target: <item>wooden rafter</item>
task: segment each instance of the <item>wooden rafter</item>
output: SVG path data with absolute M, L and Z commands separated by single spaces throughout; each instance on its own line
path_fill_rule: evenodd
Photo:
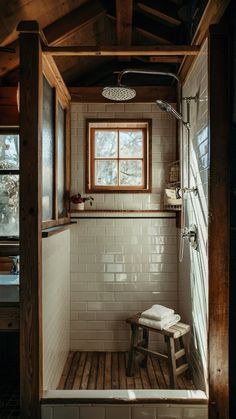
M 153 19 L 148 18 L 146 15 L 144 19 L 143 20 L 140 12 L 137 16 L 133 15 L 133 30 L 135 30 L 140 33 L 147 38 L 154 40 L 159 43 L 162 44 L 172 44 L 173 37 L 170 30 L 167 27 L 167 31 L 169 35 L 165 36 L 163 34 L 159 28 L 160 24 L 157 28 L 156 21 L 154 25 L 153 20 Z M 111 7 L 107 12 L 107 15 L 109 19 L 116 21 L 116 16 Z M 164 28 L 165 30 L 165 25 L 161 24 L 161 29 Z
M 142 35 L 146 38 L 154 41 L 161 45 L 170 45 L 173 44 L 169 41 L 165 39 L 157 34 L 155 34 L 148 29 L 143 29 L 139 27 L 135 27 L 136 31 Z
M 178 18 L 177 11 L 177 6 L 173 3 L 166 0 L 158 0 L 154 2 L 151 0 L 140 0 L 142 1 L 138 1 L 136 7 L 144 12 L 150 14 L 159 18 L 173 25 L 180 25 L 181 23 L 180 19 Z
M 117 44 L 120 45 L 126 45 L 128 46 L 132 44 L 132 30 L 133 8 L 133 0 L 116 0 L 116 22 L 117 40 Z
M 61 56 L 138 56 L 136 55 L 145 56 L 174 56 L 197 55 L 200 49 L 200 46 L 178 45 L 170 45 L 162 46 L 156 45 L 154 46 L 130 46 L 128 47 L 124 46 L 120 47 L 114 46 L 71 46 L 66 46 L 56 47 L 44 46 L 43 50 L 46 55 Z
M 72 11 L 46 28 L 45 27 L 44 33 L 46 37 L 49 44 L 56 45 L 60 44 L 85 27 L 97 21 L 106 11 L 100 1 L 96 0 L 90 0 L 75 10 Z
M 88 2 L 69 13 L 53 23 L 44 29 L 44 34 L 49 44 L 54 45 L 58 45 L 60 44 L 82 29 L 98 20 L 106 11 L 99 0 L 89 0 Z M 11 48 L 14 48 L 16 52 L 15 54 L 9 53 L 5 53 L 0 55 L 0 76 L 2 76 L 15 68 L 19 65 L 19 44 L 17 40 L 13 43 L 7 46 Z

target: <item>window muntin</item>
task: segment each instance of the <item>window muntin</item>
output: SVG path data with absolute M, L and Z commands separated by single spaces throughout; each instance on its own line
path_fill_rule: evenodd
M 149 169 L 149 160 L 148 123 L 114 123 L 94 123 L 88 128 L 89 132 L 89 169 L 88 192 L 113 191 L 150 191 Z

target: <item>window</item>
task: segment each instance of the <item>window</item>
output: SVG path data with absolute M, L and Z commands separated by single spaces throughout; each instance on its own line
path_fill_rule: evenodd
M 87 125 L 88 157 L 87 155 L 88 167 L 87 192 L 99 192 L 110 191 L 115 192 L 126 191 L 149 192 L 151 187 L 150 170 L 150 121 L 140 121 L 124 122 L 118 121 L 114 122 L 108 121 L 87 121 Z
M 60 96 L 55 82 L 49 77 L 43 76 L 43 103 L 42 126 L 42 214 L 43 228 L 48 228 L 69 222 L 68 213 L 68 206 L 66 201 L 69 193 L 69 170 L 70 166 L 69 157 L 69 141 L 68 120 L 69 114 L 67 111 L 68 103 Z
M 19 136 L 18 132 L 12 129 L 0 131 L 0 237 L 2 238 L 19 237 L 19 162 Z

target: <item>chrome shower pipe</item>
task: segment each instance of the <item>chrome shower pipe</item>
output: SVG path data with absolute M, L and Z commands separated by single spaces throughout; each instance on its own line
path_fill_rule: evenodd
M 118 74 L 118 86 L 120 86 L 122 77 L 126 74 L 144 74 L 151 75 L 168 76 L 174 78 L 177 82 L 177 87 L 178 85 L 177 91 L 178 101 L 177 106 L 178 104 L 178 109 L 177 109 L 180 114 L 182 114 L 182 82 L 179 76 L 174 73 L 170 72 L 165 72 L 152 70 L 132 69 L 125 69 Z

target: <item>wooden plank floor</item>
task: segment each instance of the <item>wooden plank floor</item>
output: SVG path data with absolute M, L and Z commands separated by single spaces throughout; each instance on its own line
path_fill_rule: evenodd
M 168 369 L 165 361 L 160 361 L 152 357 L 148 357 L 147 369 L 137 365 L 133 377 L 126 376 L 126 369 L 128 357 L 128 353 L 122 352 L 70 352 L 61 377 L 58 389 L 78 389 L 82 390 L 89 389 L 165 389 L 169 388 Z M 178 389 L 196 389 L 192 381 L 183 375 L 178 377 Z

